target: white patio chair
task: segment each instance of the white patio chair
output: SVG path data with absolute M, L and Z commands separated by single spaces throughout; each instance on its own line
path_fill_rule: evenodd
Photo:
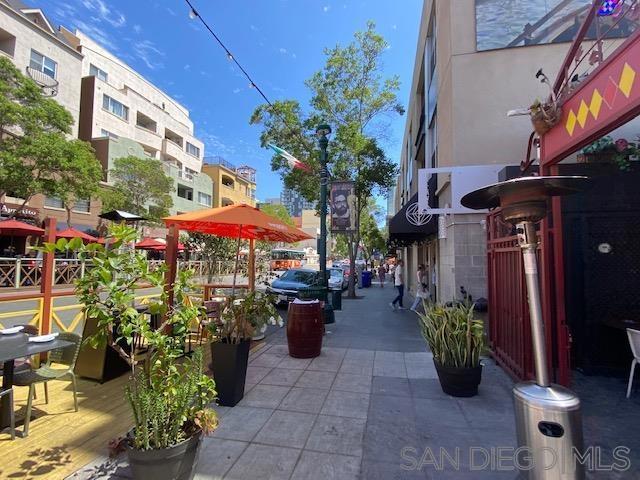
M 640 331 L 628 328 L 627 330 L 629 342 L 634 358 L 632 362 L 630 372 L 628 385 L 626 398 L 630 397 L 634 376 L 635 367 L 640 361 Z

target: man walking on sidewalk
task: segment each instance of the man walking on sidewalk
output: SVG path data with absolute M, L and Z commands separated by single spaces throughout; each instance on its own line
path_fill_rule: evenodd
M 406 310 L 403 306 L 404 285 L 403 264 L 403 260 L 398 260 L 394 273 L 394 284 L 397 290 L 398 290 L 398 294 L 394 300 L 389 304 L 394 311 L 396 308 L 397 303 L 400 310 Z

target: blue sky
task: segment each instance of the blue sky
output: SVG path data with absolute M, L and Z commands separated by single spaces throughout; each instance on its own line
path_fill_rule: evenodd
M 188 18 L 189 9 L 183 0 L 25 0 L 41 8 L 57 24 L 79 29 L 125 60 L 131 66 L 188 108 L 195 124 L 196 136 L 205 141 L 205 155 L 221 155 L 236 165 L 249 164 L 258 170 L 258 199 L 280 195 L 280 177 L 269 170 L 271 153 L 259 146 L 259 127 L 248 124 L 253 109 L 263 101 L 198 21 Z M 323 48 L 350 42 L 355 31 L 365 29 L 367 19 L 372 19 L 391 47 L 384 54 L 384 68 L 389 75 L 398 74 L 402 82 L 399 98 L 405 106 L 408 100 L 422 4 L 421 0 L 314 1 L 308 0 L 192 0 L 194 6 L 270 99 L 298 99 L 306 108 L 309 96 L 303 82 L 324 65 Z M 392 121 L 389 137 L 382 141 L 390 158 L 398 161 L 405 119 L 400 116 Z

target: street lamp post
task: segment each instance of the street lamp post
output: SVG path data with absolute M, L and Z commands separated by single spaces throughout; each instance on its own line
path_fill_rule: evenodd
M 332 133 L 329 124 L 322 124 L 317 127 L 316 134 L 319 138 L 321 174 L 320 183 L 320 234 L 319 257 L 321 277 L 323 286 L 328 288 L 328 283 L 326 267 L 327 259 L 326 245 L 327 235 L 326 221 L 327 213 L 327 186 L 328 182 L 327 161 L 327 152 L 328 140 L 327 136 Z

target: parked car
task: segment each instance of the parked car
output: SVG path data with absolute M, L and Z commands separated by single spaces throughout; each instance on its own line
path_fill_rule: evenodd
M 348 279 L 343 268 L 333 267 L 328 270 L 329 274 L 329 288 L 332 290 L 343 290 L 347 289 L 348 285 Z
M 279 278 L 275 279 L 267 289 L 267 293 L 275 295 L 278 303 L 287 303 L 299 297 L 300 290 L 319 284 L 319 272 L 314 270 L 298 268 L 292 268 L 283 273 Z

